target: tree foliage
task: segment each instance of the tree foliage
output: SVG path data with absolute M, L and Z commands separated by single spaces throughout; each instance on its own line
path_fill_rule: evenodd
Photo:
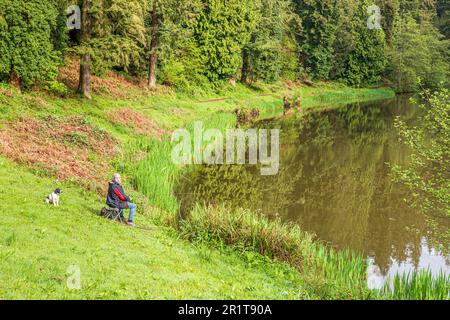
M 348 22 L 345 27 L 348 33 L 346 47 L 347 47 L 342 68 L 339 72 L 339 76 L 348 84 L 354 86 L 360 86 L 375 83 L 381 79 L 381 74 L 386 66 L 385 41 L 384 30 L 375 28 L 370 30 L 367 25 L 368 16 L 367 9 L 370 5 L 369 0 L 358 1 L 354 14 Z
M 301 63 L 305 68 L 307 73 L 311 74 L 316 79 L 328 79 L 333 66 L 334 50 L 334 45 L 336 37 L 338 16 L 337 0 L 294 0 L 296 11 L 302 21 L 302 32 L 298 38 L 300 44 L 301 56 Z
M 189 87 L 191 83 L 200 83 L 202 67 L 199 60 L 194 58 L 199 55 L 195 40 L 193 36 L 194 31 L 193 28 L 196 22 L 197 18 L 203 7 L 202 1 L 198 0 L 157 0 L 157 17 L 158 21 L 157 44 L 156 51 L 158 58 L 159 80 L 163 83 L 182 89 Z M 146 21 L 147 37 L 146 46 L 143 50 L 145 59 L 143 65 L 147 66 L 148 63 L 147 58 L 153 49 L 150 47 L 151 41 L 151 36 L 150 29 L 153 22 L 151 14 L 148 14 Z M 154 1 L 151 1 L 150 8 L 152 7 Z
M 89 65 L 89 71 L 100 76 L 113 68 L 134 76 L 148 78 L 150 87 L 163 84 L 183 89 L 240 78 L 241 82 L 248 84 L 260 81 L 268 83 L 284 80 L 296 80 L 310 77 L 316 80 L 338 80 L 353 86 L 361 86 L 375 84 L 387 79 L 400 92 L 417 91 L 417 77 L 422 78 L 424 86 L 436 88 L 438 83 L 448 81 L 449 62 L 448 45 L 449 6 L 445 0 L 375 0 L 381 11 L 381 29 L 368 29 L 369 6 L 375 4 L 368 0 L 200 0 L 89 0 L 91 7 L 89 11 L 91 30 L 89 37 L 82 37 L 82 31 L 68 31 L 66 24 L 66 9 L 69 4 L 83 5 L 88 0 L 0 0 L 0 80 L 18 82 L 24 87 L 54 80 L 67 50 L 79 54 L 83 65 Z
M 58 18 L 60 15 L 59 7 L 55 1 L 47 0 L 0 0 L 0 79 L 18 81 L 20 85 L 26 87 L 37 82 L 44 82 L 55 78 L 61 58 L 63 45 L 54 42 L 58 39 Z
M 392 45 L 389 49 L 389 63 L 387 71 L 389 78 L 393 84 L 397 92 L 415 92 L 418 88 L 418 79 L 421 78 L 425 87 L 436 88 L 439 83 L 448 81 L 449 66 L 447 53 L 449 44 L 448 40 L 444 40 L 436 28 L 427 20 L 419 24 L 410 13 L 403 16 L 398 16 L 395 22 Z
M 243 60 L 242 77 L 243 82 L 261 80 L 267 82 L 274 82 L 280 79 L 283 73 L 285 77 L 289 77 L 286 73 L 295 72 L 298 67 L 295 61 L 298 55 L 297 49 L 296 36 L 300 33 L 301 27 L 300 19 L 293 11 L 293 7 L 291 1 L 287 0 L 258 0 L 256 3 L 256 22 L 248 42 L 243 49 Z
M 248 41 L 255 23 L 254 1 L 244 2 L 237 0 L 229 0 L 225 2 L 221 0 L 204 0 L 204 7 L 200 13 L 194 27 L 194 38 L 199 49 L 197 59 L 201 60 L 204 67 L 202 71 L 208 79 L 213 81 L 217 80 L 230 78 L 236 75 L 242 63 L 242 57 L 241 52 L 244 46 Z
M 448 89 L 440 89 L 433 92 L 426 89 L 422 94 L 423 102 L 420 106 L 424 112 L 419 125 L 411 127 L 404 122 L 398 119 L 396 125 L 401 137 L 402 141 L 408 145 L 412 151 L 411 162 L 408 167 L 393 166 L 395 175 L 398 181 L 402 182 L 409 186 L 416 200 L 415 204 L 428 211 L 439 212 L 443 212 L 450 216 L 450 94 Z
M 144 8 L 140 0 L 104 0 L 100 1 L 93 1 L 91 5 L 92 34 L 90 40 L 74 47 L 74 51 L 80 54 L 87 52 L 91 54 L 93 63 L 93 69 L 95 74 L 103 74 L 114 67 L 118 67 L 127 70 L 132 63 L 136 63 L 140 62 L 139 55 L 140 48 L 145 45 L 146 36 L 146 31 L 144 23 Z

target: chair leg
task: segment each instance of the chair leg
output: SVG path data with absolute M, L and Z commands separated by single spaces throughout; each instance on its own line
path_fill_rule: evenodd
M 120 223 L 121 219 L 120 214 L 120 210 L 116 209 L 114 209 L 113 214 L 113 220 L 115 221 L 119 221 Z
M 114 221 L 118 221 L 122 222 L 122 220 L 125 220 L 120 217 L 120 210 L 116 208 L 112 209 L 113 208 L 109 209 L 105 209 L 104 214 L 102 214 L 104 218 L 109 219 Z

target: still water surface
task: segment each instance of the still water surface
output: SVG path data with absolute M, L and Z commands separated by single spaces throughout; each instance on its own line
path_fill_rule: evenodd
M 270 216 L 278 216 L 283 220 L 297 223 L 305 230 L 314 234 L 321 240 L 338 249 L 348 248 L 365 255 L 370 263 L 369 282 L 371 286 L 378 286 L 389 276 L 413 270 L 430 268 L 434 273 L 443 271 L 450 275 L 449 245 L 439 237 L 439 233 L 448 232 L 450 225 L 449 218 L 434 218 L 439 226 L 437 231 L 429 226 L 424 215 L 408 205 L 408 193 L 401 185 L 393 183 L 388 164 L 408 164 L 409 150 L 398 141 L 394 121 L 397 115 L 411 125 L 416 121 L 419 111 L 405 96 L 394 99 L 360 104 L 354 104 L 321 112 L 310 112 L 281 121 L 270 120 L 259 123 L 260 128 L 281 128 L 280 172 L 277 176 L 262 177 L 258 168 L 247 166 L 205 166 L 189 175 L 180 188 L 180 199 L 185 211 L 195 202 L 228 203 L 236 207 L 252 208 Z

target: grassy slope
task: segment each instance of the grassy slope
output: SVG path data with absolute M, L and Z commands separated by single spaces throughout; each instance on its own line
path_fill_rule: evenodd
M 66 183 L 63 187 L 66 191 L 62 206 L 56 209 L 45 206 L 41 198 L 54 187 L 55 181 L 47 177 L 39 177 L 1 158 L 0 167 L 0 199 L 4 214 L 0 228 L 0 298 L 244 298 L 248 299 L 271 298 L 314 298 L 331 296 L 304 282 L 298 273 L 280 264 L 269 262 L 258 256 L 243 257 L 235 253 L 195 246 L 177 239 L 176 235 L 152 224 L 152 216 L 139 216 L 138 224 L 151 225 L 152 231 L 128 229 L 97 217 L 93 214 L 101 208 L 104 200 L 96 195 Z M 219 111 L 230 111 L 237 107 L 259 107 L 265 116 L 280 114 L 280 100 L 285 93 L 304 95 L 305 108 L 313 108 L 328 104 L 386 97 L 393 95 L 389 90 L 358 90 L 330 85 L 325 85 L 318 88 L 295 88 L 289 91 L 281 87 L 267 87 L 254 91 L 240 86 L 232 92 L 226 90 L 218 94 L 195 97 L 173 94 L 165 94 L 122 101 L 100 96 L 91 101 L 83 101 L 75 98 L 59 99 L 37 93 L 27 94 L 14 93 L 11 98 L 0 94 L 1 121 L 12 120 L 22 117 L 42 117 L 49 114 L 60 116 L 77 114 L 109 132 L 121 141 L 125 150 L 142 139 L 129 128 L 113 126 L 107 119 L 104 113 L 115 108 L 130 108 L 140 111 L 168 130 L 187 125 L 195 120 L 204 119 L 208 126 L 223 128 L 234 124 L 233 115 Z M 66 289 L 66 269 L 71 263 L 81 266 L 83 291 L 71 292 Z M 132 159 L 119 159 L 114 167 L 124 167 L 133 170 Z M 157 176 L 154 184 L 162 183 L 166 178 L 157 165 L 153 170 Z M 231 99 L 208 103 L 198 102 L 225 96 Z M 166 194 L 161 194 L 162 201 L 169 201 Z
M 51 179 L 38 177 L 0 158 L 0 180 L 3 217 L 0 226 L 0 299 L 51 299 L 55 298 L 94 299 L 102 298 L 125 299 L 156 299 L 268 299 L 312 297 L 302 293 L 302 286 L 296 273 L 281 265 L 264 266 L 255 259 L 245 260 L 232 253 L 228 254 L 204 247 L 197 247 L 177 239 L 162 229 L 149 226 L 150 230 L 134 229 L 107 221 L 94 215 L 102 205 L 97 198 L 76 187 L 65 185 L 66 196 L 61 207 L 55 208 L 45 205 L 41 198 L 55 185 Z M 80 265 L 82 291 L 69 291 L 66 285 L 67 269 L 71 265 Z

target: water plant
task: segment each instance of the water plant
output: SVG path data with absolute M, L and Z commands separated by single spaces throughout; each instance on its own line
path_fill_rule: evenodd
M 381 291 L 382 294 L 389 299 L 400 300 L 448 300 L 450 297 L 450 275 L 442 271 L 437 275 L 433 275 L 430 269 L 415 272 L 411 272 L 403 274 L 398 274 L 387 281 Z
M 371 294 L 366 285 L 366 275 L 367 265 L 363 257 L 354 254 L 349 251 L 336 251 L 317 241 L 308 233 L 302 231 L 297 225 L 284 223 L 276 218 L 272 219 L 246 209 L 231 209 L 226 206 L 203 206 L 197 204 L 189 215 L 180 222 L 180 231 L 183 236 L 191 241 L 212 244 L 217 247 L 230 246 L 241 252 L 251 251 L 278 261 L 284 262 L 294 267 L 308 279 L 315 282 L 319 281 L 327 288 L 334 287 L 344 298 L 367 297 Z

